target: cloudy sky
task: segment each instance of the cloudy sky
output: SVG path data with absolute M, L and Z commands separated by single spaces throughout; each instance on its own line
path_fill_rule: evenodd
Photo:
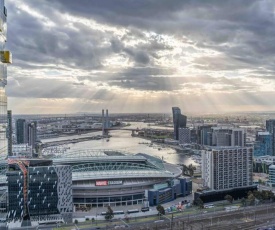
M 8 11 L 8 37 L 7 48 L 13 52 L 13 64 L 9 66 L 7 91 L 9 107 L 15 113 L 59 113 L 92 112 L 99 113 L 102 108 L 109 108 L 109 112 L 170 112 L 172 106 L 179 106 L 186 114 L 201 113 L 247 111 L 275 111 L 275 54 L 275 0 L 126 0 L 5 0 Z

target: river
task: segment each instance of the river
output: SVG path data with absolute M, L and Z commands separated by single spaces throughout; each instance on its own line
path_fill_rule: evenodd
M 106 149 L 121 150 L 131 153 L 129 154 L 144 153 L 162 158 L 167 162 L 174 164 L 196 164 L 190 157 L 176 152 L 174 149 L 161 146 L 163 145 L 154 144 L 150 148 L 149 144 L 140 144 L 143 143 L 150 143 L 150 141 L 137 137 L 131 137 L 131 131 L 121 129 L 119 130 L 114 130 L 110 132 L 111 137 L 107 142 L 106 139 L 85 141 L 73 144 L 65 145 L 71 148 L 67 151 L 75 151 L 81 149 Z M 99 135 L 103 134 L 101 132 L 86 133 L 88 134 L 75 135 L 53 138 L 46 139 L 42 139 L 43 143 L 62 140 L 66 140 L 78 138 L 83 137 L 87 137 Z M 124 128 L 132 128 L 136 129 L 148 128 L 148 123 L 138 122 L 130 122 L 131 125 Z M 154 126 L 150 126 L 151 128 L 156 129 L 173 129 L 168 127 Z

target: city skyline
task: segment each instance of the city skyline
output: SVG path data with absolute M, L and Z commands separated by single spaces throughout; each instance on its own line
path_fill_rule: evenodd
M 8 37 L 7 48 L 13 52 L 14 64 L 9 67 L 8 84 L 6 88 L 8 99 L 8 107 L 15 114 L 52 114 L 82 112 L 96 112 L 108 107 L 113 113 L 124 112 L 169 112 L 172 106 L 179 106 L 184 114 L 197 113 L 261 111 L 275 111 L 275 107 L 270 99 L 275 96 L 274 68 L 273 63 L 275 24 L 274 15 L 275 3 L 271 1 L 236 1 L 168 1 L 95 1 L 87 0 L 75 1 L 67 0 L 43 1 L 38 4 L 34 1 L 11 0 L 6 2 L 8 13 Z

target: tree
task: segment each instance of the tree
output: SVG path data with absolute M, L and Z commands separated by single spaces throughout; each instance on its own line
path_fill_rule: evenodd
M 107 208 L 107 211 L 105 217 L 106 220 L 111 220 L 114 216 L 113 211 L 109 205 Z
M 194 175 L 194 170 L 196 170 L 196 167 L 191 164 L 188 166 L 189 174 L 191 177 Z
M 183 169 L 182 167 L 182 174 L 185 175 L 189 175 L 189 170 L 187 166 L 183 164 L 182 165 Z
M 233 197 L 231 195 L 227 195 L 223 198 L 226 200 L 230 203 L 232 204 L 233 202 Z
M 275 195 L 274 194 L 272 191 L 268 190 L 262 190 L 262 196 L 264 200 L 274 200 Z
M 246 206 L 246 199 L 244 198 L 241 199 L 242 206 Z
M 188 175 L 192 177 L 194 174 L 194 170 L 196 170 L 196 167 L 191 164 L 187 166 L 183 164 L 182 165 L 182 174 L 184 175 Z
M 198 206 L 200 208 L 204 208 L 204 202 L 199 198 L 195 200 L 194 201 L 194 205 Z
M 255 201 L 255 197 L 252 192 L 249 196 L 248 194 L 248 200 L 251 205 L 253 205 Z
M 265 194 L 264 193 L 260 191 L 254 190 L 253 193 L 254 197 L 258 200 L 260 200 L 260 201 L 265 199 Z
M 74 222 L 76 224 L 78 224 L 78 220 L 76 218 Z
M 159 204 L 159 206 L 158 204 L 156 208 L 158 212 L 159 213 L 163 215 L 165 215 L 165 210 L 163 206 Z

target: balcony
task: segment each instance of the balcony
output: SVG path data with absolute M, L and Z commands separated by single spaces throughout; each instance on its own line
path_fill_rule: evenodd
M 6 63 L 11 64 L 12 62 L 12 53 L 9 51 L 1 51 L 1 59 L 2 63 Z

